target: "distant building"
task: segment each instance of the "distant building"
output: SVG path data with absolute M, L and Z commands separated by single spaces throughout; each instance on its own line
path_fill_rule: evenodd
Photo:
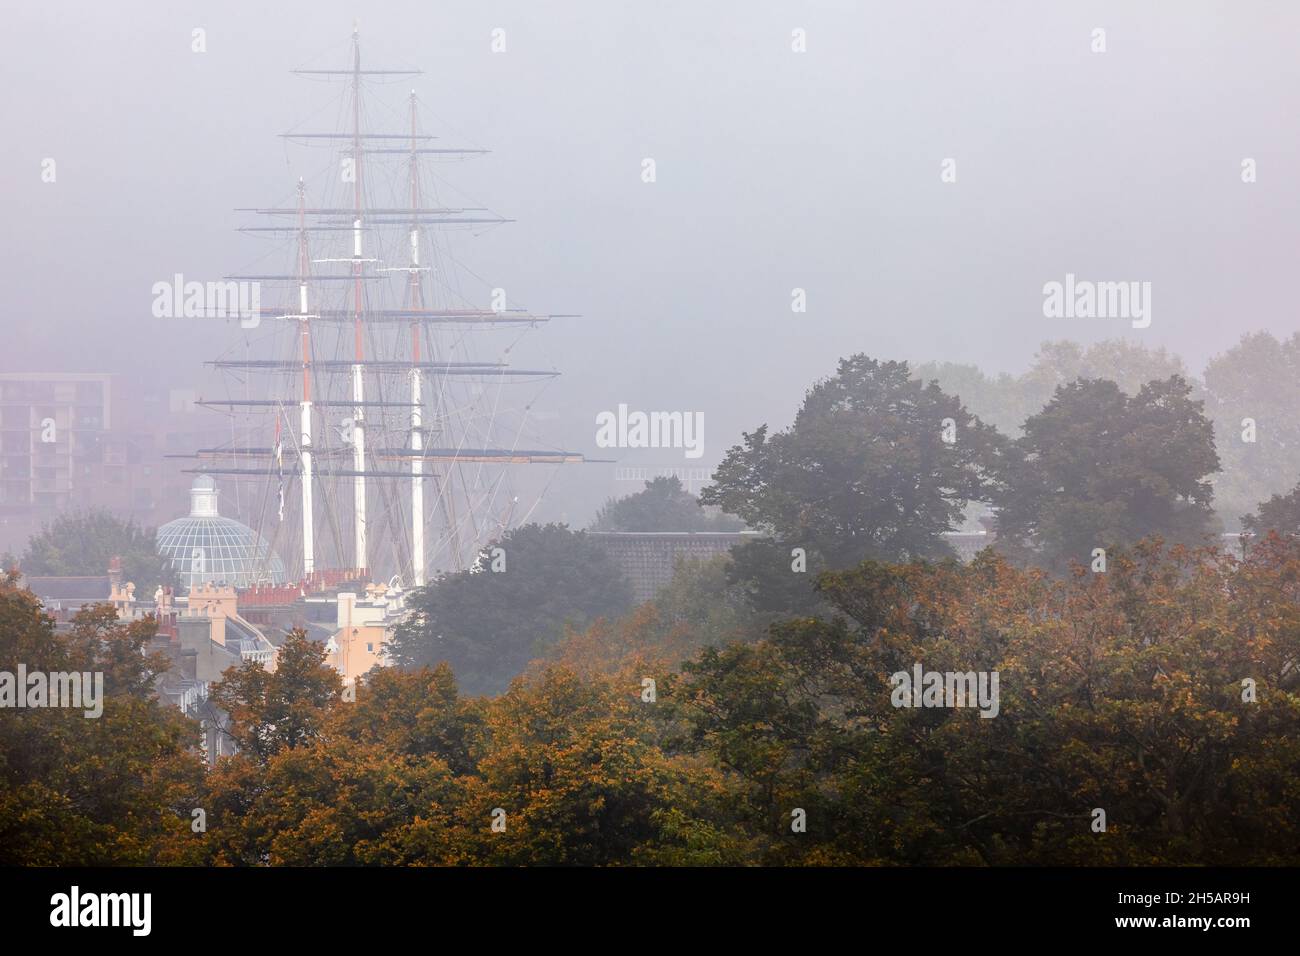
M 171 660 L 171 667 L 157 679 L 156 688 L 159 697 L 200 723 L 200 748 L 210 765 L 217 757 L 235 753 L 234 742 L 224 730 L 228 718 L 210 699 L 212 685 L 220 681 L 227 670 L 251 661 L 272 672 L 278 659 L 276 649 L 261 632 L 238 614 L 236 592 L 231 587 L 219 587 L 209 584 L 191 589 L 184 601 L 175 607 L 166 595 L 158 605 L 119 609 L 121 617 L 138 617 L 147 612 L 172 622 L 170 633 L 160 633 L 150 650 L 163 653 Z
M 111 597 L 111 584 L 109 576 L 23 576 L 22 585 L 36 595 L 48 611 L 74 611 L 83 606 L 109 602 Z
M 388 665 L 387 648 L 392 629 L 405 616 L 403 594 L 399 588 L 371 584 L 366 586 L 364 594 L 344 592 L 336 596 L 336 628 L 326 643 L 326 661 L 338 671 L 348 686 L 376 666 Z
M 106 374 L 0 373 L 0 520 L 21 522 L 25 529 L 73 505 L 79 490 L 95 481 L 94 471 L 102 460 L 102 442 L 110 426 L 110 376 Z
M 651 600 L 659 590 L 670 582 L 678 559 L 708 559 L 729 553 L 732 546 L 764 537 L 756 532 L 599 532 L 587 531 L 587 535 L 604 550 L 621 569 L 633 588 L 635 599 L 639 602 Z
M 126 377 L 105 373 L 0 373 L 0 551 L 21 552 L 28 539 L 57 514 L 71 510 L 103 509 L 151 528 L 182 511 L 191 482 L 184 459 L 167 457 L 229 440 L 229 433 L 196 413 L 194 391 L 169 389 L 147 376 Z
M 991 531 L 953 531 L 943 533 L 943 538 L 955 550 L 957 559 L 963 563 L 970 563 L 981 550 L 992 545 L 996 536 Z

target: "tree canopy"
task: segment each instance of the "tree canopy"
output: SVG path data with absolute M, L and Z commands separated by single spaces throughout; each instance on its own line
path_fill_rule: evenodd
M 18 590 L 13 579 L 0 579 L 0 670 L 14 675 L 20 662 L 28 672 L 103 674 L 102 715 L 86 718 L 84 710 L 62 707 L 0 708 L 0 865 L 113 866 L 193 862 L 196 846 L 190 841 L 192 808 L 202 807 L 203 765 L 197 752 L 198 726 L 154 697 L 154 677 L 166 668 L 166 659 L 146 652 L 156 630 L 153 619 L 120 623 L 111 604 L 82 609 L 67 629 L 57 629 L 30 592 Z
M 1087 564 L 1094 549 L 1128 545 L 1153 534 L 1184 543 L 1202 543 L 1204 536 L 1217 528 L 1211 506 L 1213 491 L 1209 476 L 1219 468 L 1212 425 L 1204 415 L 1201 402 L 1192 398 L 1190 386 L 1178 375 L 1163 381 L 1148 382 L 1131 398 L 1110 380 L 1079 380 L 1059 387 L 1045 409 L 1027 420 L 1024 431 L 1005 460 L 1001 484 L 995 497 L 999 547 L 1062 570 L 1071 560 Z
M 923 381 L 935 379 L 944 391 L 959 397 L 970 411 L 1008 436 L 1019 437 L 1027 419 L 1042 409 L 1050 401 L 1057 387 L 1081 378 L 1088 379 L 1102 378 L 1115 382 L 1124 393 L 1134 395 L 1149 381 L 1188 374 L 1182 360 L 1163 349 L 1148 349 L 1120 338 L 1096 343 L 1086 348 L 1068 340 L 1043 342 L 1031 366 L 1019 375 L 1006 374 L 988 375 L 974 365 L 946 362 L 929 362 L 913 365 L 913 377 Z
M 820 576 L 817 586 L 832 613 L 774 621 L 765 634 L 733 639 L 683 594 L 674 613 L 647 603 L 619 621 L 593 623 L 588 640 L 569 641 L 558 659 L 533 662 L 498 698 L 462 696 L 450 666 L 374 669 L 346 699 L 319 646 L 291 634 L 274 676 L 233 667 L 213 694 L 229 712 L 229 733 L 248 746 L 205 773 L 192 748 L 195 725 L 148 696 L 154 665 L 141 651 L 151 624 L 118 624 L 107 607 L 88 612 L 68 635 L 54 631 L 29 594 L 0 593 L 0 655 L 51 668 L 102 667 L 111 690 L 100 722 L 55 709 L 0 710 L 0 860 L 21 863 L 288 865 L 950 865 L 1047 864 L 1296 865 L 1300 843 L 1300 539 L 1269 533 L 1239 561 L 1215 549 L 1192 550 L 1148 540 L 1112 556 L 1107 573 L 1052 577 L 985 551 L 971 565 L 872 562 Z M 975 707 L 898 707 L 890 676 L 919 665 L 935 672 L 999 674 L 997 717 L 985 719 Z M 205 810 L 206 830 L 189 826 L 193 808 Z
M 1244 528 L 1248 532 L 1258 535 L 1272 530 L 1284 535 L 1300 535 L 1300 484 L 1285 495 L 1274 495 L 1267 501 L 1260 503 L 1257 514 L 1244 515 L 1242 523 Z
M 675 476 L 659 476 L 645 483 L 644 489 L 634 494 L 607 501 L 598 512 L 589 530 L 598 531 L 651 532 L 733 531 L 743 530 L 744 522 L 736 518 L 702 506 L 699 500 L 683 488 L 680 479 Z
M 533 524 L 511 530 L 485 552 L 473 570 L 443 575 L 410 598 L 411 620 L 398 629 L 390 650 L 395 660 L 406 666 L 431 666 L 443 661 L 450 663 L 463 687 L 473 693 L 498 693 L 534 658 L 562 637 L 566 623 L 580 628 L 603 616 L 616 616 L 632 606 L 632 589 L 619 568 L 589 536 L 555 524 L 542 526 Z
M 158 552 L 155 529 L 143 528 L 134 521 L 121 519 L 106 511 L 94 510 L 88 512 L 63 514 L 48 522 L 40 533 L 31 538 L 19 562 L 24 574 L 42 576 L 101 576 L 106 574 L 112 558 L 120 556 L 124 582 L 134 582 L 137 597 L 151 597 L 159 585 L 174 586 L 175 576 L 170 561 Z
M 1210 360 L 1204 372 L 1207 412 L 1215 421 L 1218 449 L 1223 461 L 1223 474 L 1215 479 L 1215 498 L 1226 526 L 1231 528 L 1260 501 L 1288 493 L 1300 473 L 1300 424 L 1295 411 L 1300 405 L 1300 333 L 1281 341 L 1266 331 L 1244 335 L 1236 346 Z
M 915 556 L 939 557 L 953 553 L 941 534 L 959 525 L 967 503 L 987 496 L 989 476 L 997 463 L 1002 437 L 934 383 L 915 382 L 905 362 L 881 362 L 861 354 L 841 360 L 836 374 L 813 385 L 791 427 L 770 435 L 767 424 L 744 436 L 744 443 L 730 449 L 701 498 L 757 527 L 770 530 L 787 551 L 795 545 L 816 551 L 832 567 L 851 567 L 863 559 L 900 560 Z

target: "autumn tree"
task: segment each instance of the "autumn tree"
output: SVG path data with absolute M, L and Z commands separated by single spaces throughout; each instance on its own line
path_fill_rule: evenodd
M 296 649 L 291 664 L 296 674 L 280 687 L 278 709 L 311 713 L 313 733 L 295 733 L 263 758 L 245 751 L 223 759 L 209 777 L 209 832 L 204 846 L 208 861 L 221 864 L 314 866 L 436 864 L 467 862 L 460 847 L 455 813 L 464 800 L 462 775 L 473 772 L 470 751 L 482 722 L 477 706 L 461 699 L 448 667 L 412 670 L 377 669 L 363 680 L 351 701 L 319 690 L 337 683 L 337 674 L 317 657 Z M 273 710 L 265 707 L 239 720 L 258 724 Z
M 580 675 L 560 665 L 547 665 L 513 682 L 508 692 L 490 703 L 478 775 L 469 779 L 465 823 L 476 861 L 498 865 L 624 865 L 636 863 L 733 863 L 739 848 L 725 825 L 729 810 L 714 773 L 663 752 L 656 714 L 657 702 L 646 701 L 642 676 L 629 671 L 612 675 Z
M 227 732 L 239 750 L 258 760 L 265 760 L 281 750 L 302 746 L 319 736 L 331 702 L 342 692 L 342 679 L 336 670 L 325 665 L 325 648 L 323 644 L 310 640 L 300 628 L 288 634 L 278 651 L 275 671 L 267 671 L 259 662 L 246 661 L 227 672 L 222 681 L 214 686 L 211 693 L 212 701 L 229 716 Z
M 989 551 L 970 564 L 865 565 L 821 578 L 820 585 L 838 616 L 787 621 L 758 644 L 705 652 L 666 695 L 692 729 L 685 739 L 715 762 L 747 811 L 742 824 L 762 839 L 762 858 L 773 862 L 949 864 L 1261 864 L 1295 862 L 1300 833 L 1300 735 L 1298 658 L 1300 543 L 1272 535 L 1242 564 L 1215 549 L 1190 550 L 1147 541 L 1113 557 L 1107 574 L 1079 573 L 1063 580 L 1016 568 Z M 999 674 L 998 704 L 984 718 L 978 706 L 899 707 L 893 675 L 919 666 L 934 672 Z M 791 807 L 807 811 L 807 831 L 797 839 L 789 832 Z
M 14 676 L 23 664 L 28 674 L 78 673 L 103 678 L 102 714 L 87 718 L 85 709 L 60 707 L 0 708 L 0 865 L 111 866 L 194 862 L 196 847 L 191 829 L 191 811 L 201 805 L 203 767 L 197 752 L 199 726 L 154 696 L 154 679 L 166 665 L 165 658 L 147 653 L 156 630 L 152 618 L 130 623 L 119 622 L 111 605 L 81 610 L 68 629 L 56 629 L 34 596 L 17 588 L 11 577 L 0 582 L 0 670 Z

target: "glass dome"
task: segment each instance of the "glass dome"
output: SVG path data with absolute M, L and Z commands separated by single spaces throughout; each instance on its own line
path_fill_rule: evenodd
M 214 480 L 207 475 L 196 478 L 191 489 L 191 512 L 189 516 L 166 523 L 157 530 L 157 545 L 160 553 L 169 558 L 182 588 L 212 582 L 244 587 L 256 584 L 284 584 L 288 577 L 280 559 L 259 535 L 246 525 L 219 515 L 217 507 L 217 493 Z

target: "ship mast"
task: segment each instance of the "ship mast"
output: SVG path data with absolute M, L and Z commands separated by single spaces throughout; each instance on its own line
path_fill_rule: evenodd
M 435 263 L 426 227 L 509 223 L 483 207 L 423 205 L 437 196 L 421 180 L 423 156 L 466 157 L 488 151 L 429 145 L 440 137 L 419 132 L 418 98 L 411 92 L 409 130 L 385 132 L 363 130 L 362 98 L 371 79 L 417 74 L 419 70 L 362 69 L 358 28 L 353 25 L 351 65 L 341 69 L 294 69 L 295 74 L 343 80 L 351 100 L 351 122 L 342 130 L 282 133 L 283 137 L 300 143 L 333 145 L 349 163 L 352 200 L 308 206 L 301 178 L 294 205 L 240 210 L 271 218 L 271 225 L 244 229 L 249 232 L 290 234 L 296 241 L 297 268 L 283 274 L 227 275 L 226 280 L 295 284 L 298 288 L 297 310 L 258 309 L 257 318 L 296 322 L 301 355 L 285 359 L 247 357 L 206 363 L 237 374 L 261 373 L 274 383 L 282 373 L 302 372 L 298 458 L 289 468 L 280 462 L 278 434 L 275 447 L 208 447 L 183 456 L 201 460 L 203 473 L 248 479 L 297 476 L 301 482 L 303 572 L 308 577 L 336 564 L 364 573 L 384 564 L 386 555 L 368 552 L 368 478 L 378 480 L 379 501 L 398 536 L 392 543 L 397 570 L 409 569 L 412 585 L 427 585 L 431 555 L 426 504 L 437 516 L 452 567 L 463 567 L 462 534 L 479 544 L 479 526 L 459 527 L 453 479 L 466 480 L 462 467 L 581 463 L 583 455 L 558 449 L 502 447 L 471 438 L 461 418 L 474 402 L 458 401 L 459 381 L 521 382 L 555 377 L 555 370 L 520 369 L 492 361 L 448 361 L 435 333 L 440 328 L 501 328 L 537 325 L 561 316 L 440 302 L 423 284 Z M 370 155 L 403 155 L 409 162 L 407 203 L 366 205 Z M 409 229 L 408 262 L 384 267 L 383 229 Z M 331 429 L 316 428 L 312 416 L 332 407 L 348 409 L 342 445 L 333 445 Z M 323 232 L 327 243 L 351 230 L 353 247 L 313 260 L 308 242 L 313 233 Z M 331 533 L 330 556 L 316 553 L 314 494 L 326 495 L 325 518 Z M 202 402 L 210 406 L 257 411 L 285 406 L 273 396 Z M 407 296 L 402 308 L 386 308 L 385 274 L 407 272 Z M 335 357 L 314 357 L 320 322 L 329 327 Z M 345 522 L 334 521 L 351 489 L 353 540 L 348 548 Z M 347 287 L 350 283 L 352 301 L 329 301 L 327 290 Z M 401 344 L 399 327 L 410 331 L 409 358 Z M 427 480 L 433 480 L 437 502 L 425 502 Z M 473 523 L 475 505 L 466 491 L 467 519 Z M 337 265 L 338 271 L 313 271 L 316 263 Z M 409 527 L 401 510 L 410 489 Z M 390 382 L 402 391 L 400 396 L 384 394 Z M 405 555 L 405 528 L 410 527 L 410 549 Z M 346 327 L 351 324 L 353 341 L 348 349 Z
M 352 151 L 354 188 L 353 255 L 354 297 L 354 355 L 356 362 L 352 369 L 352 397 L 355 403 L 352 424 L 353 463 L 356 474 L 353 479 L 354 501 L 354 568 L 367 569 L 365 454 L 365 422 L 363 362 L 362 288 L 362 156 L 360 123 L 361 77 L 359 30 L 353 25 L 353 70 L 352 79 L 353 109 Z
M 310 321 L 307 281 L 310 267 L 307 234 L 305 223 L 305 186 L 301 177 L 298 182 L 299 282 L 299 314 L 295 317 L 299 320 L 302 357 L 302 376 L 300 413 L 300 437 L 299 442 L 302 526 L 302 540 L 304 577 L 310 577 L 314 571 L 314 527 L 312 469 L 312 423 Z
M 411 344 L 412 366 L 410 373 L 410 441 L 413 454 L 411 465 L 412 576 L 414 586 L 421 587 L 426 583 L 424 525 L 423 477 L 422 384 L 420 368 L 420 323 L 418 317 L 413 317 L 411 324 Z M 422 310 L 424 306 L 420 277 L 418 211 L 420 207 L 417 158 L 418 154 L 416 96 L 414 90 L 410 94 L 411 116 L 410 167 L 409 175 L 412 216 L 410 236 L 410 306 L 413 310 Z

